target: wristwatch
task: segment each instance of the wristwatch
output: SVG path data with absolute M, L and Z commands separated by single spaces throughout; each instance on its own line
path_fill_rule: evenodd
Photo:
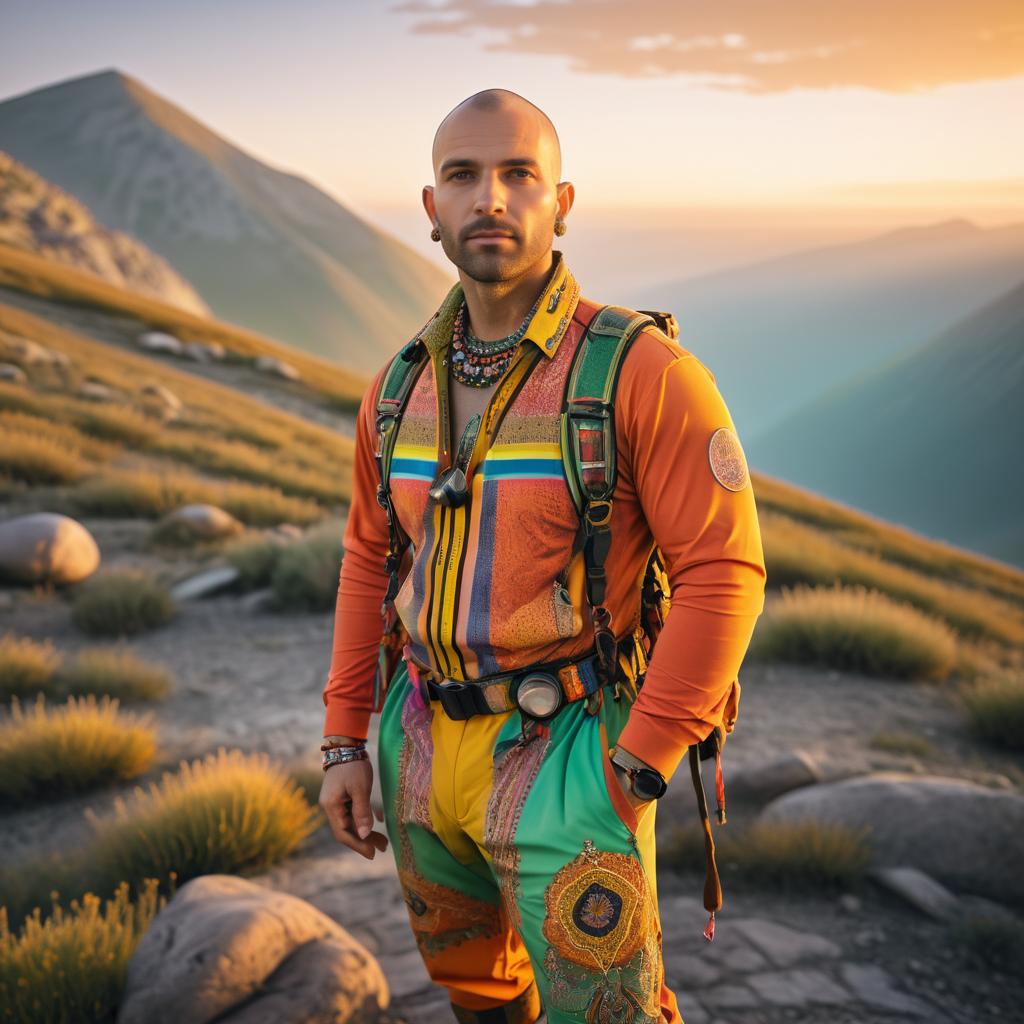
M 626 771 L 630 781 L 630 790 L 638 798 L 644 800 L 659 799 L 667 790 L 667 783 L 664 777 L 657 770 L 620 748 L 615 747 L 611 759 L 612 763 L 622 768 Z

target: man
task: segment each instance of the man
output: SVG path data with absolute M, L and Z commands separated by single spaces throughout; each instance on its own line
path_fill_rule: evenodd
M 425 211 L 460 279 L 418 338 L 428 354 L 399 421 L 390 476 L 390 506 L 409 544 L 394 605 L 409 640 L 382 702 L 378 759 L 387 835 L 372 830 L 370 764 L 360 749 L 369 731 L 390 537 L 387 510 L 377 500 L 377 400 L 390 362 L 378 373 L 359 408 L 351 506 L 339 583 L 332 664 L 324 691 L 326 770 L 320 800 L 337 840 L 370 858 L 391 844 L 418 946 L 433 980 L 447 989 L 458 1022 L 681 1022 L 675 997 L 664 983 L 655 876 L 654 799 L 636 780 L 671 779 L 684 752 L 722 723 L 763 598 L 765 568 L 747 467 L 728 411 L 707 368 L 655 326 L 640 332 L 621 363 L 614 405 L 617 464 L 601 628 L 611 627 L 636 677 L 643 657 L 635 651 L 641 579 L 655 541 L 665 555 L 672 605 L 639 691 L 620 680 L 613 688 L 595 668 L 596 611 L 590 607 L 582 557 L 573 547 L 579 523 L 560 460 L 559 417 L 573 356 L 600 304 L 587 300 L 551 239 L 564 233 L 575 189 L 561 178 L 560 144 L 550 120 L 532 104 L 508 90 L 492 89 L 468 97 L 438 127 L 432 154 L 435 184 L 422 190 Z M 531 692 L 523 669 L 548 668 L 564 691 L 556 714 L 544 708 L 543 685 Z M 451 680 L 476 686 L 475 713 L 453 717 Z

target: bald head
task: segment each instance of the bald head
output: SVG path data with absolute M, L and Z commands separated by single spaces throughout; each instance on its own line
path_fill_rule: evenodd
M 532 155 L 548 170 L 553 185 L 561 179 L 561 159 L 560 142 L 554 125 L 545 113 L 528 100 L 511 90 L 492 88 L 475 93 L 460 103 L 447 114 L 435 133 L 432 148 L 432 160 L 435 176 L 446 156 L 462 143 L 477 139 L 491 127 L 499 134 L 513 133 L 531 151 L 522 155 Z

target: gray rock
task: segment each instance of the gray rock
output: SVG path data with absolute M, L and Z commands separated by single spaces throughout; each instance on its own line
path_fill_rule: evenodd
M 152 382 L 147 384 L 140 390 L 145 399 L 151 400 L 153 404 L 159 405 L 162 411 L 177 414 L 182 410 L 183 404 L 180 398 L 172 391 L 163 384 Z
M 769 763 L 755 766 L 748 765 L 733 772 L 727 782 L 726 797 L 761 803 L 766 803 L 776 797 L 801 787 L 818 783 L 822 778 L 821 770 L 807 753 L 797 750 Z
M 855 994 L 858 1000 L 875 1008 L 894 1013 L 908 1014 L 926 1019 L 931 1024 L 939 1024 L 950 1019 L 934 1006 L 895 988 L 890 977 L 882 968 L 872 964 L 846 963 L 841 966 L 841 977 Z
M 91 401 L 102 402 L 111 402 L 118 401 L 121 397 L 119 393 L 107 385 L 101 382 L 92 380 L 86 380 L 79 385 L 77 392 L 79 396 Z
M 239 576 L 238 570 L 233 567 L 219 567 L 203 571 L 196 575 L 178 583 L 171 588 L 171 597 L 177 601 L 197 600 L 225 590 L 236 582 Z
M 256 358 L 254 364 L 255 368 L 263 372 L 278 376 L 290 380 L 298 380 L 301 376 L 297 368 L 283 360 L 271 356 L 263 355 Z
M 30 584 L 48 582 L 60 585 L 80 582 L 93 574 L 100 565 L 100 550 L 91 533 L 78 521 L 59 513 L 39 512 L 12 518 L 0 524 L 0 577 L 17 582 Z
M 4 335 L 2 339 L 5 351 L 18 359 L 20 363 L 31 365 L 67 365 L 69 361 L 65 355 L 50 349 L 33 340 L 18 335 Z
M 762 1001 L 778 1006 L 801 1007 L 814 1004 L 839 1005 L 852 1002 L 851 995 L 820 970 L 805 968 L 794 968 L 789 970 L 749 975 L 744 979 Z
M 27 382 L 27 376 L 22 368 L 12 363 L 5 363 L 0 363 L 0 380 L 21 384 Z
M 903 866 L 901 867 L 879 867 L 871 870 L 870 876 L 883 887 L 926 915 L 936 920 L 942 921 L 954 919 L 958 911 L 958 900 L 947 888 L 930 876 L 913 867 Z
M 215 1020 L 220 1024 L 340 1024 L 375 1020 L 390 999 L 387 983 L 375 959 L 339 925 L 302 900 L 233 876 L 207 874 L 183 885 L 146 931 L 129 963 L 125 990 L 116 1024 L 207 1024 Z
M 867 828 L 873 866 L 913 866 L 954 888 L 986 895 L 1024 899 L 1024 876 L 1018 868 L 1024 860 L 1024 796 L 987 788 L 961 779 L 882 772 L 796 790 L 773 801 L 763 809 L 757 820 L 771 822 L 809 820 L 842 824 L 855 829 Z
M 807 933 L 761 918 L 746 918 L 733 923 L 733 928 L 744 937 L 773 964 L 778 967 L 788 967 L 804 960 L 838 957 L 842 951 L 836 943 L 815 934 Z
M 180 356 L 183 352 L 182 342 L 175 336 L 163 332 L 151 331 L 140 334 L 136 339 L 139 346 L 147 351 Z
M 231 514 L 215 505 L 200 503 L 196 503 L 178 507 L 167 514 L 161 521 L 161 525 L 170 523 L 183 525 L 194 537 L 204 539 L 213 539 L 235 535 L 244 531 L 243 525 Z

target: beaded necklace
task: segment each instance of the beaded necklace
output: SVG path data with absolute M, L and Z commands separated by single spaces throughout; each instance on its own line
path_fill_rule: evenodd
M 502 376 L 510 364 L 517 348 L 540 302 L 543 290 L 517 330 L 504 338 L 493 341 L 484 341 L 465 329 L 468 310 L 465 300 L 460 306 L 453 329 L 451 366 L 453 378 L 460 383 L 482 388 L 491 386 Z

